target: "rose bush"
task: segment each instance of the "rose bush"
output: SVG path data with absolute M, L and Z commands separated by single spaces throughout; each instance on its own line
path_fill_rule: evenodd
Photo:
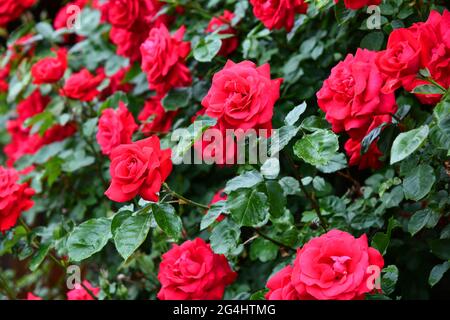
M 226 0 L 80 0 L 57 2 L 44 0 L 4 1 L 0 5 L 0 299 L 51 300 L 135 299 L 186 300 L 201 299 L 304 300 L 419 299 L 448 298 L 450 291 L 450 196 L 450 14 L 443 1 L 369 0 Z M 66 287 L 71 270 L 79 270 L 79 279 Z

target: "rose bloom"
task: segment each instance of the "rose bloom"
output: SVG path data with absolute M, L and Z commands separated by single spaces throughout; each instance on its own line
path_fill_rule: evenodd
M 269 279 L 266 286 L 269 290 L 265 296 L 266 300 L 299 300 L 298 294 L 293 285 L 291 280 L 292 274 L 292 265 L 288 265 L 279 271 Z
M 94 298 L 85 290 L 81 284 L 77 283 L 76 282 L 75 287 L 75 288 L 67 292 L 67 300 L 94 300 Z M 98 296 L 99 292 L 100 292 L 100 288 L 93 287 L 88 281 L 84 280 L 83 285 L 91 291 L 94 296 Z
M 382 91 L 385 93 L 391 93 L 401 86 L 407 88 L 411 88 L 413 82 L 420 68 L 420 45 L 416 33 L 408 29 L 402 28 L 393 31 L 389 36 L 386 50 L 379 52 L 376 61 L 377 65 L 380 71 L 388 77 Z
M 373 5 L 378 5 L 383 1 L 381 0 L 343 0 L 344 2 L 345 7 L 349 9 L 356 10 L 362 8 L 366 6 Z M 334 0 L 336 4 L 337 2 L 338 4 L 339 0 Z
M 172 126 L 173 121 L 177 114 L 177 111 L 166 111 L 163 107 L 161 103 L 161 98 L 157 96 L 152 97 L 145 102 L 144 107 L 138 116 L 138 119 L 141 123 L 141 132 L 148 134 L 163 132 L 164 133 L 169 131 Z
M 101 148 L 102 154 L 109 155 L 113 149 L 121 144 L 128 144 L 132 142 L 132 136 L 138 127 L 134 120 L 133 115 L 128 110 L 126 106 L 123 102 L 119 102 L 119 108 L 116 110 L 109 108 L 103 110 L 98 123 L 98 130 L 96 135 L 97 141 Z
M 33 84 L 39 84 L 54 83 L 62 78 L 67 67 L 67 50 L 63 48 L 55 51 L 57 57 L 47 57 L 40 60 L 32 66 L 31 71 L 33 78 Z
M 417 28 L 421 47 L 421 68 L 427 68 L 431 74 L 431 78 L 447 90 L 450 86 L 450 11 L 446 10 L 442 15 L 433 10 L 430 14 L 426 22 L 411 28 Z M 423 104 L 435 104 L 439 102 L 442 97 L 442 94 L 416 94 L 416 96 Z M 410 88 L 404 88 L 411 91 L 416 86 L 430 83 L 417 78 Z
M 180 27 L 172 36 L 164 24 L 151 29 L 148 37 L 140 47 L 142 58 L 142 62 L 141 66 L 143 70 L 147 75 L 150 89 L 155 90 L 158 94 L 163 95 L 171 89 L 175 87 L 182 87 L 190 85 L 192 81 L 191 75 L 189 70 L 185 63 L 185 59 L 190 51 L 190 43 L 182 41 L 185 30 L 184 26 Z
M 36 0 L 2 0 L 0 3 L 0 27 L 4 27 L 10 22 L 15 20 L 20 17 L 21 14 L 27 9 L 35 4 Z
M 103 5 L 106 9 L 108 22 L 115 27 L 127 29 L 131 27 L 136 20 L 138 19 L 139 15 L 140 6 L 145 1 L 137 0 L 110 0 Z
M 272 120 L 274 104 L 279 98 L 282 79 L 276 79 L 272 80 L 270 76 L 270 67 L 268 63 L 258 67 L 252 62 L 246 60 L 236 64 L 229 59 L 223 69 L 213 76 L 211 87 L 202 101 L 202 106 L 206 109 L 205 114 L 216 119 L 217 117 L 220 128 L 246 129 L 268 127 Z
M 193 240 L 187 240 L 183 244 L 179 245 L 174 244 L 171 250 L 162 255 L 162 259 L 159 269 L 158 278 L 161 283 L 161 288 L 157 295 L 158 299 L 163 300 L 218 300 L 223 298 L 225 287 L 231 284 L 235 279 L 237 275 L 231 269 L 225 256 L 214 253 L 208 244 L 201 238 L 197 238 Z
M 367 128 L 370 124 L 373 116 L 385 114 L 395 114 L 397 108 L 394 93 L 385 94 L 381 92 L 385 78 L 375 63 L 376 53 L 365 49 L 358 49 L 354 56 L 350 54 L 342 61 L 332 68 L 329 78 L 325 80 L 321 89 L 317 92 L 318 104 L 321 110 L 326 113 L 326 120 L 331 123 L 334 132 L 358 130 L 361 128 Z
M 125 202 L 131 200 L 138 194 L 147 201 L 158 201 L 158 193 L 163 183 L 172 170 L 171 153 L 170 149 L 161 150 L 159 137 L 151 136 L 151 137 L 128 144 L 123 144 L 115 148 L 110 155 L 111 162 L 110 167 L 111 183 L 105 194 L 109 199 L 118 202 Z
M 19 175 L 15 169 L 11 168 L 6 168 L 0 165 L 0 231 L 3 232 L 8 230 L 15 225 L 21 213 L 31 208 L 34 203 L 31 199 L 35 192 L 32 188 L 29 187 L 28 183 L 19 184 Z
M 367 237 L 365 234 L 358 238 L 355 238 L 349 233 L 337 230 L 331 230 L 325 234 L 311 240 L 298 250 L 294 263 L 291 278 L 292 283 L 301 299 L 330 300 L 344 300 L 363 299 L 366 293 L 373 291 L 369 288 L 368 279 L 372 274 L 368 268 L 374 266 L 382 269 L 384 264 L 383 256 L 376 249 L 369 247 Z
M 110 33 L 110 38 L 112 42 L 117 46 L 116 51 L 117 54 L 129 58 L 131 62 L 140 61 L 141 55 L 140 46 L 147 38 L 148 33 L 144 32 L 132 32 L 125 29 L 118 28 L 112 27 Z
M 289 32 L 293 27 L 295 18 L 295 14 L 305 14 L 309 5 L 303 0 L 249 0 L 253 7 L 253 12 L 256 18 L 258 18 L 264 25 L 264 26 L 270 30 L 275 29 L 282 29 L 283 27 Z
M 100 92 L 96 89 L 104 79 L 104 75 L 100 74 L 96 76 L 94 76 L 85 68 L 80 71 L 71 75 L 66 81 L 63 88 L 60 90 L 60 94 L 69 98 L 73 99 L 87 102 L 93 100 Z
M 231 22 L 234 17 L 234 13 L 227 10 L 225 10 L 223 15 L 218 17 L 213 17 L 210 21 L 206 29 L 206 32 L 211 33 L 219 29 L 218 34 L 227 34 L 236 35 L 236 30 L 231 27 Z M 222 44 L 218 54 L 222 56 L 227 56 L 236 50 L 239 44 L 239 40 L 235 35 L 233 37 L 222 39 Z
M 68 3 L 62 7 L 61 8 L 57 13 L 53 21 L 53 26 L 55 30 L 68 27 L 68 23 L 70 22 L 74 23 L 75 21 L 73 14 L 78 12 L 71 8 L 71 7 L 75 8 L 76 7 L 74 6 L 79 7 L 80 10 L 84 8 L 88 2 L 90 0 L 76 0 Z

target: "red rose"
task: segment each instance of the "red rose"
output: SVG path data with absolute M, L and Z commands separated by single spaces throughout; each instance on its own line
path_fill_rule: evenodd
M 94 77 L 87 69 L 82 69 L 80 72 L 72 74 L 66 81 L 63 88 L 60 90 L 60 94 L 68 97 L 72 99 L 80 100 L 85 102 L 93 100 L 100 92 L 96 89 L 104 79 L 104 75 L 100 74 Z
M 172 37 L 164 24 L 151 29 L 148 37 L 140 47 L 142 58 L 142 62 L 141 66 L 143 70 L 147 75 L 150 89 L 156 90 L 158 94 L 163 95 L 168 92 L 171 88 L 187 86 L 191 84 L 192 80 L 189 70 L 185 64 L 185 59 L 189 53 L 190 49 L 190 43 L 182 41 L 185 30 L 184 26 L 180 27 Z
M 32 66 L 31 71 L 33 78 L 33 84 L 39 84 L 52 83 L 56 82 L 62 78 L 67 67 L 67 49 L 62 48 L 54 52 L 56 52 L 57 57 L 47 57 L 40 60 Z
M 162 286 L 157 296 L 159 300 L 218 300 L 223 298 L 225 287 L 232 283 L 236 277 L 236 273 L 232 271 L 225 256 L 216 254 L 211 250 L 210 245 L 200 238 L 186 241 L 181 245 L 173 245 L 172 249 L 162 255 L 162 259 L 159 269 L 158 278 Z
M 331 230 L 325 234 L 311 240 L 298 250 L 292 272 L 291 281 L 301 299 L 334 300 L 343 300 L 362 299 L 364 295 L 372 290 L 369 277 L 373 274 L 370 270 L 370 266 L 377 267 L 381 270 L 384 264 L 383 256 L 377 250 L 368 246 L 367 236 L 365 234 L 356 239 L 348 233 L 337 230 Z
M 0 231 L 3 232 L 13 227 L 22 212 L 31 208 L 34 203 L 31 198 L 35 193 L 33 189 L 29 187 L 28 183 L 24 183 L 22 184 L 18 183 L 19 175 L 15 169 L 0 167 Z
M 107 17 L 108 22 L 115 27 L 129 29 L 136 21 L 139 16 L 139 7 L 142 0 L 111 0 L 104 4 L 106 8 L 107 13 Z
M 111 108 L 104 109 L 99 119 L 98 130 L 96 135 L 97 141 L 101 148 L 103 154 L 109 155 L 113 149 L 121 144 L 127 144 L 131 143 L 133 133 L 138 127 L 134 120 L 133 115 L 128 110 L 123 102 L 119 102 L 119 108 L 115 110 Z
M 208 206 L 209 207 L 211 207 L 211 205 L 220 201 L 226 201 L 227 199 L 227 195 L 224 191 L 223 189 L 221 190 L 219 190 L 213 197 Z M 221 221 L 225 218 L 225 215 L 222 214 L 217 217 L 216 221 L 220 222 Z
M 270 30 L 275 29 L 282 29 L 283 27 L 289 32 L 293 28 L 296 13 L 301 14 L 305 14 L 309 5 L 303 0 L 249 0 L 253 7 L 253 12 L 256 18 L 258 18 L 264 25 L 264 26 Z
M 129 58 L 131 62 L 139 61 L 141 58 L 140 48 L 141 44 L 145 41 L 147 37 L 147 33 L 130 32 L 125 29 L 123 29 L 112 27 L 110 33 L 110 39 L 117 47 L 116 54 Z
M 231 27 L 231 22 L 234 17 L 234 13 L 227 10 L 225 10 L 223 15 L 218 17 L 213 17 L 210 21 L 205 31 L 211 33 L 219 29 L 218 34 L 229 34 L 236 35 L 236 30 Z M 239 44 L 239 40 L 235 35 L 233 37 L 222 39 L 222 44 L 220 50 L 218 54 L 222 56 L 227 56 L 236 50 Z
M 449 71 L 450 67 L 450 11 L 446 10 L 441 16 L 437 11 L 431 11 L 427 21 L 411 28 L 418 28 L 419 39 L 421 47 L 421 68 L 428 68 L 432 79 L 446 89 L 450 88 L 450 75 Z M 438 94 L 415 94 L 423 104 L 435 104 L 440 101 L 442 95 Z M 410 88 L 404 88 L 410 91 L 416 86 L 429 83 L 417 78 Z
M 331 123 L 333 131 L 336 132 L 357 130 L 363 127 L 367 128 L 370 124 L 371 120 L 374 115 L 388 114 L 394 114 L 397 109 L 394 93 L 385 94 L 381 92 L 384 82 L 384 77 L 380 72 L 375 63 L 376 53 L 365 49 L 358 49 L 355 56 L 348 54 L 344 61 L 339 62 L 331 71 L 329 78 L 325 80 L 321 89 L 317 94 L 319 107 L 325 112 L 327 121 Z
M 401 28 L 393 31 L 389 36 L 386 50 L 379 52 L 377 56 L 376 62 L 381 72 L 387 76 L 387 80 L 381 91 L 385 93 L 391 93 L 401 86 L 410 88 L 419 71 L 420 65 L 420 45 L 416 33 L 411 31 L 410 29 Z
M 130 144 L 124 144 L 117 147 L 113 150 L 110 156 L 111 160 L 110 168 L 111 178 L 111 184 L 105 194 L 109 199 L 118 202 L 123 202 L 131 200 L 138 194 L 147 201 L 158 201 L 158 193 L 162 184 L 172 170 L 171 153 L 170 149 L 161 150 L 159 138 L 155 136 L 150 137 Z
M 368 134 L 374 129 L 384 123 L 391 123 L 392 119 L 391 115 L 380 115 L 374 117 L 370 125 L 367 130 L 361 131 L 355 131 L 351 133 L 350 139 L 346 141 L 345 145 L 345 149 L 350 158 L 349 161 L 349 165 L 352 166 L 359 165 L 359 169 L 362 170 L 366 168 L 370 168 L 377 169 L 381 167 L 381 163 L 379 159 L 383 154 L 379 149 L 377 145 L 378 138 L 371 144 L 369 148 L 365 154 L 361 155 L 361 143 L 364 137 Z
M 381 0 L 344 0 L 344 4 L 346 8 L 350 9 L 355 10 L 362 8 L 366 6 L 373 5 L 378 5 L 383 1 Z M 336 2 L 334 3 L 338 3 L 340 1 L 338 0 L 333 0 Z
M 300 300 L 297 292 L 292 284 L 291 280 L 292 272 L 292 266 L 288 265 L 279 271 L 269 279 L 266 286 L 269 290 L 265 296 L 266 300 Z
M 152 97 L 146 101 L 144 107 L 138 116 L 138 118 L 141 123 L 141 131 L 146 134 L 149 134 L 161 132 L 168 132 L 172 125 L 174 119 L 177 114 L 177 111 L 166 111 L 161 104 L 161 98 L 156 96 Z
M 279 97 L 279 91 L 282 79 L 276 79 L 272 80 L 270 77 L 270 67 L 268 63 L 258 67 L 252 62 L 244 61 L 236 64 L 229 59 L 223 69 L 215 74 L 213 78 L 211 87 L 202 101 L 202 105 L 206 110 L 206 115 L 213 117 L 218 119 L 218 123 L 220 128 L 246 129 L 266 127 L 272 120 L 274 104 Z
M 20 17 L 20 16 L 25 10 L 34 5 L 37 0 L 2 0 L 0 3 L 0 26 L 4 27 L 10 22 L 15 20 Z
M 81 284 L 77 283 L 76 282 L 75 287 L 75 288 L 67 292 L 67 300 L 94 300 L 94 299 L 86 290 Z M 100 288 L 93 287 L 89 282 L 85 280 L 83 283 L 84 286 L 89 289 L 94 296 L 98 296 L 99 292 L 100 292 Z

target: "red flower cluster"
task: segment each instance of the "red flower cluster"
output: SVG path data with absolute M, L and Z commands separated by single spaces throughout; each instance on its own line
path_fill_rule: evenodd
M 110 38 L 113 43 L 117 45 L 117 54 L 124 56 L 129 58 L 131 62 L 137 61 L 141 58 L 139 49 L 141 45 L 146 39 L 149 32 L 152 27 L 169 23 L 169 18 L 166 14 L 157 15 L 163 4 L 157 0 L 109 0 L 101 7 L 106 20 L 113 26 L 110 33 Z
M 34 203 L 31 198 L 35 193 L 33 189 L 29 187 L 28 183 L 19 184 L 19 174 L 12 168 L 5 168 L 0 165 L 0 231 L 3 232 L 14 226 L 21 213 L 31 208 Z
M 387 77 L 386 83 L 382 90 L 385 92 L 392 92 L 401 86 L 408 91 L 412 91 L 416 86 L 430 83 L 417 77 L 420 69 L 428 69 L 431 78 L 446 89 L 450 87 L 450 75 L 448 71 L 450 67 L 450 12 L 446 10 L 442 15 L 435 11 L 431 12 L 426 22 L 422 23 L 417 23 L 408 28 L 402 28 L 394 30 L 389 37 L 386 50 L 379 52 L 376 62 L 379 68 Z M 415 94 L 423 104 L 436 104 L 441 98 L 441 94 Z
M 161 283 L 162 287 L 157 296 L 160 300 L 215 300 L 222 299 L 225 288 L 234 281 L 237 275 L 231 269 L 225 256 L 216 254 L 211 250 L 210 245 L 200 238 L 186 241 L 180 245 L 174 245 L 171 250 L 162 255 L 162 259 L 159 270 L 158 278 Z
M 359 48 L 354 56 L 350 54 L 332 69 L 329 78 L 325 80 L 322 87 L 317 94 L 319 107 L 325 112 L 327 121 L 331 123 L 333 131 L 337 133 L 345 131 L 349 134 L 350 138 L 345 146 L 347 153 L 350 157 L 349 165 L 359 165 L 360 169 L 369 167 L 376 168 L 380 166 L 379 158 L 380 152 L 375 142 L 366 154 L 360 155 L 361 141 L 380 120 L 391 122 L 391 115 L 395 113 L 397 109 L 394 93 L 383 93 L 381 89 L 385 82 L 385 78 L 375 63 L 377 52 Z
M 110 154 L 111 162 L 110 166 L 111 184 L 105 193 L 108 198 L 117 202 L 125 202 L 133 199 L 136 195 L 140 195 L 144 199 L 150 201 L 158 201 L 158 193 L 163 183 L 172 170 L 171 153 L 170 149 L 161 150 L 159 137 L 151 136 L 151 137 L 128 144 L 122 144 L 115 148 Z
M 172 125 L 173 121 L 177 114 L 177 111 L 165 111 L 161 103 L 161 97 L 155 96 L 149 99 L 145 102 L 144 107 L 138 115 L 138 119 L 141 123 L 140 129 L 142 133 L 149 134 L 161 132 L 165 133 L 169 131 Z
M 35 4 L 37 0 L 2 0 L 0 3 L 0 27 L 4 27 L 10 22 L 15 20 L 20 17 L 21 14 L 27 9 Z
M 159 95 L 163 96 L 171 89 L 177 87 L 182 87 L 190 85 L 192 81 L 191 75 L 189 70 L 185 63 L 185 59 L 188 55 L 190 51 L 190 43 L 182 41 L 186 28 L 182 25 L 172 36 L 165 25 L 161 24 L 160 26 L 152 28 L 145 42 L 139 47 L 142 55 L 142 70 L 146 73 L 150 89 L 155 90 Z
M 11 140 L 9 144 L 5 146 L 4 151 L 8 158 L 7 163 L 8 166 L 12 166 L 18 159 L 27 154 L 34 154 L 43 146 L 53 142 L 60 141 L 74 134 L 77 128 L 71 123 L 64 126 L 56 124 L 45 132 L 43 136 L 37 134 L 30 134 L 30 128 L 24 127 L 24 122 L 29 118 L 39 113 L 43 112 L 45 108 L 50 101 L 49 97 L 44 97 L 37 88 L 29 97 L 28 97 L 20 102 L 17 106 L 17 111 L 18 117 L 13 120 L 8 120 L 7 125 L 7 130 L 11 137 Z
M 63 48 L 58 50 L 54 50 L 57 56 L 55 57 L 47 57 L 40 60 L 32 66 L 31 71 L 33 78 L 33 84 L 41 84 L 54 83 L 62 78 L 67 67 L 67 50 Z
M 308 4 L 303 0 L 249 0 L 253 7 L 253 12 L 256 18 L 258 18 L 264 25 L 264 26 L 270 30 L 275 29 L 282 29 L 283 27 L 289 32 L 293 27 L 295 18 L 295 14 L 305 14 L 308 8 Z
M 235 15 L 231 11 L 225 10 L 223 15 L 218 17 L 213 17 L 210 21 L 206 29 L 206 32 L 211 33 L 218 30 L 218 34 L 222 34 L 235 35 L 237 31 L 231 27 L 231 22 Z M 239 44 L 239 39 L 234 35 L 233 37 L 222 39 L 222 45 L 217 55 L 227 56 L 236 50 Z
M 132 136 L 138 127 L 134 120 L 133 115 L 128 110 L 126 106 L 123 102 L 119 102 L 119 108 L 115 110 L 111 108 L 104 109 L 99 119 L 98 130 L 96 135 L 97 141 L 101 148 L 102 154 L 109 155 L 114 148 L 122 144 L 128 144 L 132 142 Z
M 363 299 L 366 293 L 373 291 L 374 283 L 370 277 L 375 274 L 377 268 L 380 272 L 384 265 L 383 257 L 376 249 L 369 247 L 366 235 L 356 238 L 345 232 L 337 230 L 332 230 L 327 233 L 311 240 L 298 250 L 293 267 L 288 265 L 270 278 L 267 284 L 269 291 L 266 295 L 266 299 L 273 300 L 350 300 Z

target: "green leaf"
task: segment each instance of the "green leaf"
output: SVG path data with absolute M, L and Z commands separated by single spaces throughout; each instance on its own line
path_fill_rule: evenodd
M 430 228 L 434 227 L 437 223 L 439 219 L 440 215 L 439 213 L 429 208 L 421 210 L 420 210 L 415 213 L 410 219 L 408 223 L 408 230 L 411 234 L 413 236 L 427 225 Z
M 286 202 L 286 198 L 283 193 L 283 189 L 280 184 L 276 181 L 267 181 L 266 183 L 267 195 L 269 203 L 269 211 L 271 216 L 277 218 L 283 215 Z
M 272 157 L 278 154 L 283 148 L 287 146 L 290 141 L 296 136 L 299 130 L 299 127 L 291 126 L 284 126 L 278 129 L 275 129 L 272 135 L 269 139 L 270 143 L 270 156 Z
M 88 258 L 101 250 L 112 236 L 111 231 L 111 220 L 106 218 L 100 218 L 96 219 L 92 219 L 85 222 L 74 228 L 67 240 L 67 248 L 70 260 L 79 262 Z
M 238 244 L 241 232 L 239 226 L 230 219 L 225 219 L 218 224 L 213 230 L 210 237 L 210 241 L 211 247 L 215 253 L 220 254 L 230 255 L 239 251 Z
M 323 129 L 329 129 L 330 125 L 326 120 L 321 117 L 315 116 L 309 116 L 303 120 L 301 124 L 301 128 L 306 130 L 312 132 Z
M 222 45 L 222 41 L 218 34 L 211 34 L 195 43 L 193 51 L 193 55 L 196 60 L 200 62 L 210 62 L 216 56 L 220 49 Z
M 335 156 L 337 151 L 339 148 L 338 139 L 335 134 L 328 130 L 318 130 L 311 134 L 306 135 L 301 139 L 296 142 L 293 149 L 296 156 L 308 163 L 315 166 L 320 165 L 327 165 L 330 160 Z
M 38 269 L 38 268 L 44 260 L 48 253 L 51 247 L 50 244 L 45 244 L 47 245 L 41 245 L 38 250 L 35 254 L 31 259 L 29 266 L 30 270 L 34 272 L 34 271 Z
M 113 237 L 115 237 L 117 229 L 120 227 L 124 220 L 125 220 L 133 214 L 133 212 L 128 210 L 122 210 L 124 211 L 120 211 L 115 214 L 112 220 L 111 227 L 111 232 Z
M 447 261 L 443 263 L 435 266 L 434 266 L 430 273 L 428 280 L 429 285 L 433 287 L 436 284 L 441 280 L 443 276 L 450 268 L 450 261 Z
M 382 123 L 382 124 L 371 130 L 363 139 L 361 143 L 361 149 L 360 153 L 363 154 L 367 153 L 368 150 L 371 144 L 379 137 L 382 130 L 388 123 Z
M 147 212 L 139 212 L 135 215 L 125 217 L 127 212 L 125 211 L 119 215 L 121 216 L 116 215 L 117 219 L 123 219 L 119 227 L 114 226 L 114 242 L 117 250 L 125 261 L 133 254 L 146 239 L 151 226 L 151 215 Z M 116 219 L 115 223 L 119 222 Z
M 420 85 L 415 87 L 412 91 L 412 93 L 421 94 L 443 94 L 443 92 L 440 88 L 433 84 L 423 84 L 425 85 Z
M 267 179 L 275 179 L 278 175 L 280 171 L 280 163 L 278 158 L 268 158 L 261 167 L 260 170 L 262 175 Z
M 403 187 L 405 198 L 411 200 L 418 201 L 426 196 L 430 191 L 436 179 L 433 168 L 427 164 L 421 164 L 416 168 L 408 173 L 403 182 Z
M 347 161 L 346 156 L 342 153 L 337 153 L 330 159 L 326 165 L 317 165 L 316 168 L 322 172 L 325 173 L 330 173 L 335 172 L 347 167 Z
M 228 194 L 233 191 L 240 189 L 247 188 L 251 188 L 255 186 L 263 181 L 263 177 L 262 176 L 259 172 L 255 170 L 250 170 L 252 171 L 247 171 L 236 177 L 228 181 L 224 190 L 224 192 Z
M 395 289 L 396 284 L 398 280 L 398 268 L 394 265 L 390 265 L 386 267 L 385 267 L 383 271 L 383 275 L 381 280 L 381 284 L 382 290 L 385 295 L 388 295 L 392 293 Z
M 189 88 L 176 88 L 169 91 L 165 97 L 161 100 L 162 105 L 166 111 L 173 111 L 178 109 L 187 107 L 192 96 L 192 90 L 189 86 Z
M 392 217 L 389 220 L 387 229 L 386 233 L 381 232 L 377 232 L 372 238 L 371 246 L 378 250 L 384 256 L 386 252 L 390 242 L 391 234 L 393 229 L 400 226 L 399 222 Z
M 382 49 L 384 42 L 384 33 L 381 31 L 373 31 L 364 36 L 361 41 L 360 46 L 361 48 L 365 48 L 371 50 L 377 51 Z
M 262 263 L 273 260 L 277 257 L 278 253 L 278 246 L 267 240 L 262 238 L 256 238 L 252 243 L 250 247 L 250 259 L 254 261 L 255 260 L 259 259 Z
M 431 252 L 443 260 L 450 260 L 450 239 L 435 239 L 430 242 Z
M 200 230 L 203 230 L 210 226 L 213 222 L 217 220 L 217 219 L 221 214 L 228 213 L 228 210 L 226 206 L 226 201 L 222 200 L 211 205 L 207 212 L 203 217 L 201 221 Z
M 265 300 L 265 295 L 268 291 L 268 289 L 263 289 L 258 291 L 257 291 L 252 294 L 249 299 L 250 300 L 254 301 L 257 300 Z
M 297 106 L 288 113 L 284 121 L 286 125 L 295 125 L 295 124 L 303 113 L 305 112 L 307 106 L 305 101 L 303 103 Z
M 268 217 L 269 211 L 267 205 L 267 197 L 264 193 L 260 192 L 255 189 L 247 189 L 244 191 L 234 192 L 228 195 L 227 205 L 234 220 L 241 226 L 251 226 L 256 227 L 266 222 Z
M 429 128 L 426 124 L 420 127 L 407 132 L 400 133 L 396 138 L 393 143 L 391 150 L 390 164 L 393 164 L 402 160 L 406 158 L 410 155 L 420 147 L 427 137 L 429 132 Z
M 48 40 L 53 40 L 54 36 L 54 30 L 52 26 L 47 22 L 38 22 L 35 27 L 38 34 L 42 35 L 42 37 Z
M 175 210 L 172 206 L 168 204 L 164 204 L 160 203 L 161 204 L 156 204 L 152 205 L 152 208 L 156 223 L 163 231 L 165 233 L 170 237 L 177 239 L 181 238 L 182 227 L 182 223 L 181 218 L 177 215 Z

